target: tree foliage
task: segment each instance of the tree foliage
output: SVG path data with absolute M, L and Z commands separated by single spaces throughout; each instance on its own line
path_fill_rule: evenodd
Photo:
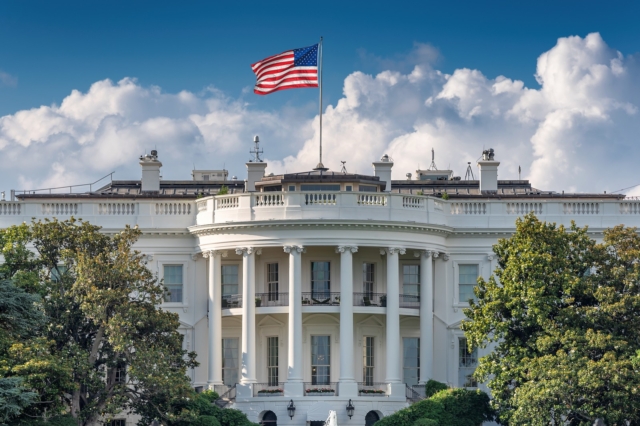
M 382 419 L 375 424 L 381 426 L 479 426 L 488 421 L 492 421 L 494 417 L 493 411 L 490 406 L 488 395 L 482 391 L 474 390 L 446 388 L 444 384 L 432 381 L 430 389 L 442 388 L 431 396 L 410 406 Z
M 141 254 L 131 248 L 142 233 L 137 229 L 128 227 L 115 235 L 108 235 L 89 223 L 72 219 L 65 221 L 48 221 L 16 226 L 0 231 L 0 246 L 5 262 L 0 268 L 0 274 L 25 290 L 41 297 L 41 309 L 47 321 L 32 340 L 16 342 L 7 348 L 4 375 L 22 377 L 26 386 L 39 393 L 40 403 L 27 408 L 26 414 L 36 416 L 68 409 L 79 424 L 89 424 L 100 416 L 109 417 L 124 410 L 152 409 L 159 420 L 166 423 L 167 404 L 173 399 L 185 398 L 192 392 L 186 370 L 197 365 L 193 353 L 188 354 L 182 348 L 182 336 L 178 331 L 179 323 L 178 316 L 158 308 L 166 290 L 146 267 Z
M 598 243 L 589 237 L 586 228 L 577 228 L 574 223 L 569 229 L 553 224 L 540 222 L 532 213 L 517 221 L 516 232 L 511 238 L 501 240 L 493 247 L 498 259 L 498 268 L 488 282 L 480 278 L 476 290 L 477 300 L 464 312 L 468 318 L 462 326 L 470 346 L 491 347 L 493 352 L 480 359 L 475 377 L 480 381 L 487 380 L 501 423 L 513 425 L 548 425 L 551 421 L 555 424 L 590 425 L 598 418 L 604 419 L 607 425 L 640 424 L 640 374 L 637 351 L 640 347 L 640 238 L 635 229 L 618 226 L 604 232 L 603 242 Z

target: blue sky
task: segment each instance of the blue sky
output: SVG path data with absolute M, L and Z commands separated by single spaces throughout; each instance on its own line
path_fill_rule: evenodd
M 315 43 L 320 35 L 324 36 L 325 104 L 335 108 L 340 99 L 346 99 L 345 84 L 357 71 L 373 77 L 388 70 L 407 77 L 418 64 L 447 76 L 464 69 L 477 70 L 490 82 L 502 75 L 535 91 L 542 88 L 534 76 L 539 56 L 557 46 L 558 39 L 598 33 L 609 52 L 620 52 L 632 70 L 640 47 L 640 2 L 628 1 L 462 1 L 440 2 L 414 1 L 377 2 L 365 1 L 327 1 L 306 5 L 299 2 L 180 2 L 110 1 L 0 1 L 0 117 L 18 117 L 20 111 L 59 104 L 75 90 L 85 94 L 94 83 L 109 79 L 114 85 L 126 77 L 135 79 L 135 88 L 149 90 L 156 86 L 166 95 L 186 91 L 200 100 L 222 102 L 230 109 L 286 122 L 291 134 L 266 127 L 264 132 L 281 142 L 271 152 L 275 170 L 308 163 L 299 148 L 314 139 L 313 120 L 317 113 L 317 93 L 316 89 L 289 90 L 262 97 L 252 94 L 254 77 L 248 64 L 281 51 Z M 46 184 L 98 176 L 102 170 L 70 173 L 71 165 L 59 160 L 62 167 L 40 175 L 23 172 L 0 175 L 0 179 L 13 186 Z M 401 111 L 395 126 L 384 131 L 387 139 L 379 149 L 390 149 L 402 142 L 398 138 L 423 128 L 436 111 L 422 111 L 409 122 Z M 521 131 L 527 134 L 517 145 L 530 144 L 529 151 L 520 152 L 531 160 L 507 160 L 509 170 L 515 170 L 519 163 L 533 163 L 540 154 L 532 140 L 541 128 L 525 126 L 511 131 L 514 135 Z M 61 144 L 57 155 L 71 155 L 80 146 L 87 146 L 86 138 L 73 143 L 59 140 L 60 133 L 74 135 L 74 131 L 55 131 L 36 137 L 38 144 Z M 474 116 L 474 123 L 444 146 L 457 149 L 456 141 L 477 131 L 479 140 L 492 140 L 491 126 L 479 128 L 482 117 Z M 4 128 L 0 122 L 0 153 L 19 157 L 19 151 L 8 153 L 12 143 L 19 140 L 6 122 Z M 458 95 L 446 98 L 442 84 L 422 88 L 422 103 L 435 99 L 461 99 Z M 241 174 L 245 154 L 222 147 L 237 174 Z M 125 159 L 108 165 L 125 173 L 137 173 Z M 21 124 L 29 130 L 40 124 L 34 115 Z M 603 187 L 576 183 L 576 190 L 599 190 Z M 203 140 L 206 146 L 208 136 L 201 132 L 185 142 Z M 441 104 L 437 110 L 444 120 L 451 116 Z M 444 136 L 424 135 L 438 146 Z M 392 106 L 383 101 L 377 108 L 388 112 Z M 191 159 L 177 157 L 176 164 L 191 164 Z M 443 161 L 458 160 L 451 154 L 443 154 Z M 167 175 L 182 173 L 167 165 Z M 605 137 L 618 130 L 600 129 Z M 620 100 L 636 106 L 635 98 Z M 361 160 L 356 167 L 363 168 L 368 160 Z M 155 118 L 171 115 L 163 110 Z M 31 142 L 24 138 L 21 150 Z M 473 149 L 460 146 L 461 151 Z

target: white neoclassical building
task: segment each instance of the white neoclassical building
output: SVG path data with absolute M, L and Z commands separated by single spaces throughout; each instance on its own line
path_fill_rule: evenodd
M 320 425 L 334 409 L 340 424 L 369 425 L 420 398 L 424 383 L 431 378 L 454 386 L 479 387 L 470 377 L 481 353 L 468 353 L 459 326 L 478 275 L 488 278 L 496 265 L 491 246 L 514 231 L 516 218 L 532 211 L 544 220 L 568 225 L 572 219 L 598 239 L 604 229 L 619 224 L 640 226 L 640 202 L 613 194 L 572 194 L 535 190 L 527 180 L 498 180 L 498 165 L 491 149 L 477 163 L 479 180 L 455 178 L 450 170 L 424 169 L 404 180 L 391 180 L 393 162 L 386 156 L 374 163 L 371 176 L 336 172 L 321 167 L 309 172 L 266 176 L 267 163 L 256 161 L 247 163 L 247 180 L 228 179 L 226 171 L 194 170 L 190 181 L 161 181 L 157 152 L 141 158 L 142 180 L 112 181 L 99 188 L 12 192 L 10 200 L 0 202 L 0 228 L 35 219 L 80 217 L 103 227 L 106 232 L 121 229 L 126 224 L 139 226 L 144 233 L 136 247 L 146 254 L 149 267 L 160 276 L 169 290 L 163 308 L 179 314 L 186 349 L 196 351 L 201 365 L 190 373 L 194 388 L 218 390 L 227 406 L 242 410 L 253 421 L 269 425 Z

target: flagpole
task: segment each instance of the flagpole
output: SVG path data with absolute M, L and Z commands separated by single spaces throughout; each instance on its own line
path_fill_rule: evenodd
M 323 38 L 321 35 L 318 47 L 319 67 L 319 161 L 317 169 L 324 169 L 326 170 L 322 162 L 322 115 L 323 111 L 322 84 L 322 74 L 323 70 L 322 57 L 322 48 Z

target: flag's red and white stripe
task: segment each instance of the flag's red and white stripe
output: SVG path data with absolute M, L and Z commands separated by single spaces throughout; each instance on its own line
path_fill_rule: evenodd
M 317 66 L 294 66 L 294 52 L 291 50 L 267 58 L 253 64 L 251 66 L 257 78 L 257 82 L 254 88 L 254 93 L 262 95 L 285 89 L 309 87 L 318 87 L 318 73 Z

